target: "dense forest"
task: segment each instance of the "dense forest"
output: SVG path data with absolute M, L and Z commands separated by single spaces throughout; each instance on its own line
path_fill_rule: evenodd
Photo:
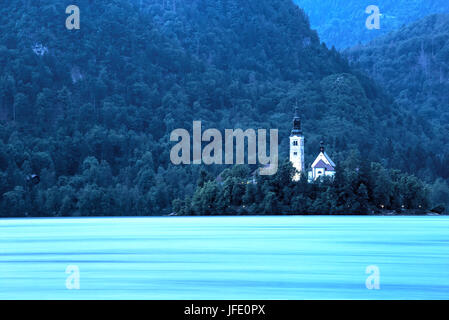
M 367 43 L 375 38 L 393 31 L 429 15 L 437 13 L 449 13 L 449 2 L 446 0 L 384 0 L 375 2 L 367 0 L 347 0 L 343 1 L 337 0 L 293 0 L 303 9 L 310 18 L 312 28 L 317 30 L 321 38 L 329 47 L 334 46 L 338 49 L 345 49 L 361 43 Z M 375 5 L 379 7 L 381 15 L 380 20 L 380 29 L 366 29 L 365 22 L 369 15 L 364 10 L 371 5 Z
M 429 207 L 428 192 L 423 183 L 414 176 L 402 173 L 397 170 L 387 170 L 378 163 L 371 163 L 361 159 L 358 153 L 354 152 L 344 161 L 340 163 L 335 177 L 309 182 L 304 174 L 298 182 L 292 182 L 295 171 L 290 161 L 285 158 L 276 175 L 268 176 L 253 174 L 247 166 L 240 165 L 223 171 L 217 178 L 210 177 L 204 171 L 198 182 L 198 188 L 192 197 L 188 196 L 184 200 L 178 199 L 174 200 L 173 207 L 178 214 L 185 215 L 215 215 L 230 214 L 234 215 L 261 214 L 357 214 L 373 214 L 377 213 L 390 214 L 402 213 L 413 214 L 421 214 L 426 213 Z M 433 208 L 435 212 L 442 213 L 446 207 L 440 205 Z
M 344 52 L 353 67 L 361 70 L 381 84 L 395 99 L 395 103 L 403 108 L 413 112 L 419 118 L 425 118 L 436 128 L 440 128 L 442 139 L 441 145 L 435 152 L 446 150 L 449 143 L 449 110 L 448 106 L 449 98 L 449 14 L 435 14 L 413 23 L 387 35 L 374 40 L 367 45 L 359 46 L 349 49 Z M 449 177 L 449 171 L 442 168 L 438 171 L 440 177 L 435 184 L 435 190 L 447 189 Z M 434 195 L 438 200 L 449 204 L 449 193 Z M 442 159 L 442 164 L 449 163 L 448 151 L 445 151 L 446 155 Z
M 359 71 L 354 71 L 336 50 L 327 48 L 311 28 L 306 14 L 289 0 L 144 0 L 76 1 L 81 10 L 81 30 L 67 30 L 65 26 L 67 0 L 18 0 L 2 1 L 0 12 L 0 216 L 156 215 L 191 209 L 184 199 L 193 197 L 225 169 L 234 170 L 223 166 L 175 165 L 170 163 L 170 132 L 177 127 L 191 130 L 193 120 L 201 120 L 208 128 L 279 128 L 281 157 L 287 154 L 293 107 L 299 104 L 306 140 L 306 164 L 314 158 L 320 140 L 325 140 L 330 154 L 337 163 L 344 163 L 356 149 L 364 163 L 377 163 L 387 171 L 392 186 L 397 186 L 402 176 L 389 170 L 401 170 L 421 188 L 430 189 L 431 205 L 438 204 L 448 191 L 444 180 L 433 181 L 447 173 L 447 138 L 438 127 L 424 117 L 415 115 Z M 370 208 L 377 205 L 374 196 L 375 184 L 363 183 L 349 179 L 356 167 L 350 165 L 342 174 L 355 191 L 370 197 Z M 407 190 L 398 187 L 400 197 L 389 194 L 390 207 L 395 209 Z M 274 176 L 252 186 L 268 185 L 263 192 L 268 191 L 278 178 Z M 331 188 L 325 180 L 322 185 L 311 184 L 310 188 Z M 253 210 L 274 213 L 275 209 L 262 209 L 257 206 Z M 412 207 L 428 205 L 423 201 L 410 203 Z M 312 200 L 318 196 L 315 190 L 306 194 Z M 426 183 L 413 180 L 413 173 Z M 312 206 L 303 213 L 319 210 Z M 301 187 L 289 185 L 290 190 Z
M 395 98 L 395 102 L 405 109 L 410 110 L 416 115 L 430 120 L 434 126 L 441 127 L 444 132 L 449 132 L 449 110 L 448 106 L 449 96 L 449 14 L 440 14 L 427 17 L 388 35 L 375 40 L 364 46 L 359 46 L 346 50 L 345 54 L 353 66 L 362 70 L 379 83 Z M 445 134 L 444 146 L 449 144 L 449 137 Z

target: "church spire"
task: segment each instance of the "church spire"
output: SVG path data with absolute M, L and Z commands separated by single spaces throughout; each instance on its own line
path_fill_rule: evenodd
M 325 148 L 324 147 L 324 143 L 322 140 L 320 143 L 320 152 L 324 153 Z
M 293 119 L 293 126 L 289 140 L 290 140 L 290 155 L 289 159 L 296 171 L 295 175 L 293 177 L 293 181 L 297 181 L 301 178 L 301 173 L 305 171 L 304 158 L 304 136 L 302 132 L 301 125 L 301 120 L 299 114 L 299 110 L 296 103 L 295 111 Z
M 293 120 L 293 128 L 291 132 L 291 135 L 302 135 L 301 122 L 301 120 L 299 116 L 299 110 L 297 106 L 295 108 L 295 112 Z

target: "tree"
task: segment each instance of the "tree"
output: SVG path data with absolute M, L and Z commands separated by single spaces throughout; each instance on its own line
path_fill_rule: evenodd
M 444 180 L 443 179 L 439 179 L 434 182 L 435 183 L 431 186 L 430 199 L 432 206 L 443 205 L 447 208 L 449 208 L 449 187 L 448 183 Z
M 265 197 L 262 204 L 264 213 L 267 214 L 279 214 L 279 212 L 277 212 L 277 208 L 276 195 L 274 192 L 268 192 L 268 193 Z
M 357 199 L 354 204 L 352 208 L 351 208 L 354 213 L 363 214 L 367 214 L 369 210 L 369 201 L 368 190 L 366 186 L 362 183 L 357 190 L 356 197 L 357 195 Z
M 20 186 L 16 186 L 13 191 L 10 191 L 3 194 L 2 209 L 3 216 L 11 216 L 15 217 L 26 216 L 30 213 L 28 211 L 29 207 L 28 207 L 25 199 L 26 195 L 24 188 Z

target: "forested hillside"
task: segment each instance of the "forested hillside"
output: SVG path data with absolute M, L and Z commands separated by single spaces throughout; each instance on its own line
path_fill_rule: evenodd
M 344 52 L 354 66 L 364 71 L 389 91 L 399 105 L 426 119 L 432 119 L 435 126 L 440 126 L 445 132 L 449 132 L 449 14 L 433 15 L 403 28 L 398 31 L 375 40 L 364 46 L 357 46 Z M 449 142 L 449 137 L 446 136 L 443 142 L 446 146 Z
M 449 2 L 446 0 L 383 0 L 374 2 L 365 0 L 294 0 L 310 17 L 312 28 L 317 30 L 321 38 L 329 47 L 334 46 L 339 49 L 344 49 L 362 43 L 367 43 L 375 38 L 400 28 L 432 14 L 439 13 L 449 13 Z M 365 9 L 371 5 L 375 5 L 379 7 L 381 15 L 379 30 L 374 29 L 368 30 L 365 25 L 368 14 L 365 13 Z
M 449 179 L 449 170 L 446 165 L 449 161 L 448 149 L 449 141 L 449 14 L 439 14 L 427 17 L 388 35 L 375 40 L 364 46 L 359 46 L 346 50 L 345 53 L 354 68 L 357 68 L 368 74 L 386 89 L 395 99 L 395 103 L 404 109 L 411 111 L 420 119 L 426 119 L 435 128 L 440 128 L 442 141 L 440 147 L 434 151 L 439 154 L 443 149 L 445 154 L 438 170 L 439 176 L 445 179 Z M 438 188 L 448 184 L 440 179 L 437 183 Z
M 62 0 L 18 1 L 2 1 L 0 13 L 0 216 L 133 215 L 166 214 L 172 212 L 171 201 L 194 193 L 201 168 L 215 178 L 225 167 L 175 166 L 169 162 L 170 132 L 176 128 L 191 129 L 193 120 L 202 120 L 204 126 L 211 128 L 280 128 L 281 155 L 287 153 L 293 106 L 299 104 L 306 139 L 306 163 L 316 156 L 320 139 L 325 140 L 330 154 L 338 161 L 347 158 L 350 150 L 358 150 L 361 158 L 418 175 L 431 183 L 440 174 L 442 146 L 446 138 L 424 118 L 418 118 L 381 91 L 372 81 L 352 70 L 338 52 L 326 48 L 309 25 L 307 15 L 289 0 L 142 0 L 76 1 L 81 10 L 81 30 L 65 29 L 65 8 L 71 2 Z M 33 173 L 40 177 L 39 183 L 29 178 Z

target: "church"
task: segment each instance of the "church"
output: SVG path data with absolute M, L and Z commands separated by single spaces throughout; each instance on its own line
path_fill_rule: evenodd
M 290 153 L 289 158 L 293 166 L 297 171 L 293 177 L 293 181 L 297 181 L 300 179 L 302 172 L 306 173 L 309 182 L 314 181 L 321 177 L 333 177 L 335 174 L 335 164 L 325 151 L 323 142 L 321 142 L 320 151 L 314 162 L 312 164 L 310 169 L 306 171 L 304 160 L 304 136 L 301 127 L 301 121 L 298 112 L 298 108 L 295 108 L 295 114 L 293 120 L 293 128 L 290 137 Z

